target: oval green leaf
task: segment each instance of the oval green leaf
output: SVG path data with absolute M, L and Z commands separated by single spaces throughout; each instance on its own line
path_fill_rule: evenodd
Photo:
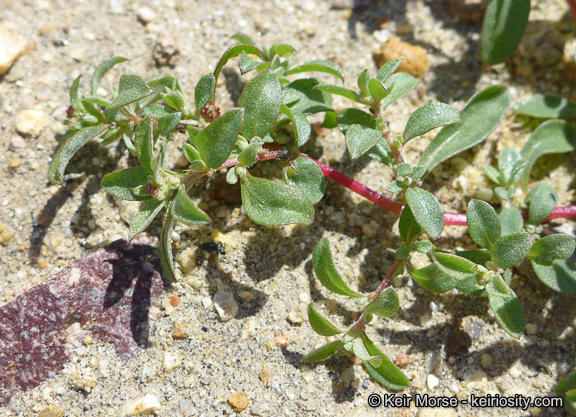
M 302 191 L 294 187 L 285 184 L 254 177 L 248 174 L 240 176 L 242 201 L 246 212 L 251 219 L 257 223 L 266 226 L 278 226 L 295 223 L 304 224 L 311 224 L 314 218 L 314 209 L 311 202 Z
M 400 72 L 392 75 L 388 80 L 390 84 L 394 84 L 394 86 L 389 94 L 382 100 L 380 104 L 382 109 L 386 109 L 387 107 L 406 95 L 416 87 L 420 80 L 419 78 L 416 78 L 409 74 L 404 72 Z
M 329 290 L 337 294 L 354 297 L 362 297 L 362 295 L 350 289 L 339 274 L 334 265 L 332 254 L 330 248 L 328 239 L 325 238 L 318 243 L 314 250 L 312 259 L 313 261 L 313 268 L 317 277 L 324 286 Z
M 395 315 L 399 308 L 399 300 L 397 294 L 393 288 L 389 287 L 384 290 L 371 302 L 365 306 L 364 311 L 375 315 L 380 317 L 387 318 L 391 317 Z
M 490 249 L 501 236 L 501 222 L 496 212 L 491 205 L 483 201 L 472 199 L 469 204 L 466 213 L 468 227 L 470 235 L 473 241 L 483 248 Z
M 287 116 L 288 116 L 292 124 L 297 147 L 300 147 L 307 143 L 310 137 L 311 131 L 311 126 L 307 118 L 301 112 L 289 109 L 286 105 L 282 104 L 281 108 L 281 112 Z
M 331 94 L 335 94 L 349 99 L 353 101 L 358 103 L 365 104 L 365 100 L 363 99 L 361 95 L 354 91 L 345 87 L 335 85 L 325 84 L 319 84 L 314 87 L 315 91 L 316 90 L 322 91 Z
M 528 222 L 531 224 L 538 224 L 547 218 L 552 213 L 558 202 L 559 198 L 555 189 L 547 183 L 539 183 L 531 189 L 525 197 L 525 201 L 528 205 Z
M 444 293 L 451 290 L 456 286 L 457 280 L 443 273 L 433 264 L 431 264 L 423 268 L 415 269 L 406 268 L 408 272 L 415 281 L 425 289 L 430 292 L 438 294 Z
M 212 221 L 208 215 L 202 210 L 198 208 L 196 204 L 192 201 L 185 191 L 183 187 L 179 187 L 172 208 L 172 214 L 175 220 L 180 221 L 191 226 L 207 224 L 211 223 Z
M 528 257 L 531 261 L 541 265 L 552 266 L 555 260 L 565 260 L 570 258 L 576 248 L 576 242 L 573 236 L 562 234 L 557 234 L 544 237 L 533 244 L 528 254 Z
M 298 73 L 309 72 L 320 72 L 329 74 L 334 76 L 344 81 L 344 73 L 342 69 L 336 64 L 328 61 L 322 60 L 314 60 L 302 65 L 293 68 L 287 71 L 284 75 L 290 75 Z
M 415 137 L 420 136 L 438 127 L 449 125 L 456 123 L 461 123 L 461 118 L 459 113 L 446 103 L 431 103 L 417 109 L 410 117 L 407 123 L 403 134 L 404 142 L 406 142 Z
M 97 91 L 100 81 L 107 72 L 109 71 L 116 65 L 123 62 L 128 61 L 128 59 L 119 56 L 115 56 L 105 61 L 97 67 L 93 74 L 91 81 L 91 95 L 93 96 L 97 94 Z
M 533 96 L 514 107 L 514 111 L 518 114 L 524 115 L 537 118 L 552 119 L 576 118 L 576 105 L 565 98 L 561 98 L 549 95 L 543 95 L 539 94 Z
M 576 266 L 574 262 L 569 259 L 564 260 L 555 260 L 551 266 L 547 266 L 532 262 L 532 265 L 537 276 L 544 284 L 555 291 L 569 295 L 576 296 Z
M 384 64 L 378 71 L 376 77 L 383 85 L 386 85 L 392 76 L 398 68 L 402 62 L 404 58 L 399 58 L 390 61 Z
M 468 259 L 454 255 L 442 253 L 432 254 L 432 260 L 435 266 L 443 273 L 455 279 L 460 280 L 476 277 L 477 273 L 476 264 Z
M 143 118 L 137 126 L 134 138 L 134 143 L 138 158 L 143 167 L 145 167 L 151 174 L 153 171 L 152 164 L 153 154 L 152 152 L 154 144 L 153 139 L 153 122 L 152 124 L 153 114 L 151 113 Z
M 418 223 L 415 218 L 409 206 L 406 206 L 403 210 L 399 220 L 399 232 L 401 237 L 406 244 L 409 244 L 421 234 L 423 230 Z
M 194 144 L 199 153 L 206 164 L 210 168 L 215 169 L 221 166 L 231 153 L 241 128 L 243 119 L 245 120 L 244 109 L 233 109 L 215 120 L 205 129 L 198 134 L 194 139 Z
M 432 239 L 436 239 L 442 232 L 444 224 L 444 214 L 439 202 L 434 195 L 429 192 L 419 188 L 408 188 L 405 195 L 406 200 L 417 222 Z
M 333 336 L 344 332 L 335 326 L 327 319 L 318 312 L 312 303 L 310 303 L 307 311 L 310 324 L 314 331 L 319 334 L 323 336 Z
M 513 233 L 503 237 L 494 244 L 490 252 L 492 260 L 495 266 L 504 269 L 510 268 L 521 262 L 528 254 L 532 245 L 532 241 L 528 233 L 521 232 L 517 233 Z
M 136 75 L 122 75 L 120 78 L 118 94 L 117 95 L 106 109 L 106 115 L 110 111 L 120 108 L 154 94 L 154 92 L 146 83 L 142 78 Z
M 256 55 L 262 58 L 262 52 L 256 47 L 252 45 L 246 44 L 237 44 L 227 49 L 222 56 L 216 67 L 214 71 L 214 79 L 217 80 L 222 69 L 228 61 L 230 59 L 240 55 L 244 51 L 248 54 Z
M 365 347 L 369 354 L 373 356 L 381 355 L 381 363 L 379 367 L 375 367 L 368 361 L 363 361 L 363 364 L 367 371 L 377 382 L 386 387 L 393 390 L 401 390 L 409 386 L 409 380 L 398 368 L 394 363 L 387 358 L 372 342 L 363 331 L 361 337 Z
M 248 140 L 252 139 L 254 136 L 265 137 L 276 122 L 279 114 L 282 102 L 282 89 L 277 77 L 270 69 L 264 69 L 253 78 L 245 88 L 240 98 L 238 106 L 245 108 L 245 112 L 244 119 L 241 130 L 242 135 Z
M 201 78 L 197 84 L 195 88 L 195 96 L 194 96 L 196 111 L 198 113 L 209 103 L 213 96 L 216 84 L 216 80 L 213 73 L 208 73 Z
M 524 331 L 526 322 L 524 311 L 516 295 L 508 285 L 504 281 L 500 275 L 496 275 L 493 280 L 486 285 L 486 292 L 487 290 L 490 305 L 498 321 L 504 330 L 511 336 L 518 339 Z
M 325 190 L 325 182 L 323 172 L 316 163 L 310 159 L 305 157 L 298 157 L 292 162 L 292 166 L 283 168 L 283 178 L 286 184 L 300 189 L 310 200 L 314 204 L 318 203 L 323 197 Z
M 443 128 L 427 148 L 420 159 L 419 163 L 425 166 L 429 172 L 436 166 L 455 155 L 480 143 L 495 129 L 505 115 L 510 103 L 510 96 L 506 88 L 502 86 L 494 86 L 486 89 L 472 97 L 460 114 L 462 125 L 450 125 Z
M 522 216 L 519 210 L 514 208 L 504 208 L 498 213 L 501 223 L 502 229 L 501 233 L 503 237 L 521 231 L 524 226 L 524 221 Z
M 325 360 L 335 355 L 337 351 L 341 348 L 342 344 L 341 340 L 335 340 L 337 341 L 330 342 L 326 344 L 304 356 L 302 359 L 305 362 L 316 362 L 320 361 Z
M 130 168 L 105 175 L 102 179 L 101 183 L 102 187 L 107 193 L 124 200 L 136 201 L 145 200 L 152 198 L 151 196 L 141 196 L 132 192 L 131 189 L 139 186 L 148 184 L 148 178 L 150 174 L 148 170 L 141 166 L 140 167 Z
M 164 206 L 166 201 L 161 201 L 149 200 L 143 205 L 135 216 L 129 230 L 129 239 L 130 241 L 136 236 L 147 228 Z
M 382 140 L 382 133 L 378 130 L 369 128 L 362 125 L 354 124 L 348 129 L 346 135 L 346 143 L 350 156 L 351 160 L 357 159 L 376 145 Z

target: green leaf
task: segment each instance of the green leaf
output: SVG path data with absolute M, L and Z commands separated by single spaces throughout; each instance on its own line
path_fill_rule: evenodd
M 377 382 L 386 387 L 393 390 L 400 390 L 409 386 L 409 380 L 398 368 L 395 364 L 386 357 L 372 342 L 363 331 L 361 337 L 364 345 L 369 354 L 373 356 L 380 355 L 382 361 L 379 367 L 375 367 L 368 361 L 363 361 L 363 364 L 367 371 Z
M 394 289 L 389 287 L 384 290 L 371 302 L 365 306 L 364 311 L 368 313 L 371 313 L 377 316 L 387 318 L 391 317 L 395 315 L 399 308 L 399 301 L 398 296 Z
M 331 94 L 335 94 L 349 99 L 358 103 L 365 104 L 365 100 L 363 99 L 361 95 L 354 91 L 345 87 L 335 85 L 325 84 L 319 84 L 314 87 L 315 91 L 316 90 L 322 91 Z
M 528 254 L 528 258 L 532 261 L 540 265 L 551 266 L 555 260 L 564 260 L 570 258 L 576 248 L 576 243 L 574 237 L 563 234 L 556 234 L 544 237 L 533 244 Z
M 507 201 L 511 199 L 514 195 L 516 191 L 516 189 L 515 188 L 511 188 L 507 189 L 503 187 L 499 186 L 494 189 L 495 194 L 500 198 L 503 200 Z
M 286 71 L 284 75 L 289 75 L 306 72 L 320 72 L 329 74 L 334 76 L 344 81 L 344 73 L 342 69 L 337 65 L 331 62 L 323 60 L 314 60 L 302 65 L 298 66 Z
M 283 178 L 286 184 L 300 189 L 310 200 L 314 204 L 318 203 L 323 197 L 325 190 L 325 183 L 322 171 L 317 164 L 310 159 L 305 157 L 297 157 L 292 163 L 292 167 L 285 167 L 283 170 Z
M 82 98 L 79 92 L 79 86 L 82 75 L 81 73 L 74 81 L 71 87 L 70 92 L 70 99 L 71 105 L 74 110 L 78 112 L 83 112 L 84 109 L 82 105 Z
M 462 125 L 451 125 L 443 128 L 427 148 L 420 159 L 419 163 L 427 167 L 429 172 L 439 164 L 455 155 L 484 141 L 489 134 L 494 130 L 503 118 L 510 103 L 510 96 L 506 88 L 501 86 L 494 86 L 486 89 L 472 97 L 460 114 Z
M 362 339 L 357 337 L 351 343 L 352 351 L 356 357 L 364 362 L 368 362 L 372 364 L 375 362 L 377 362 L 379 366 L 381 364 L 380 355 L 370 355 L 365 345 L 364 344 Z M 347 347 L 345 343 L 345 348 Z
M 494 244 L 491 250 L 491 258 L 495 266 L 504 269 L 510 268 L 521 262 L 528 254 L 532 245 L 532 241 L 528 233 L 520 232 L 504 236 Z
M 231 153 L 241 128 L 243 120 L 245 117 L 244 109 L 233 109 L 215 120 L 205 129 L 198 134 L 194 139 L 194 143 L 199 153 L 206 164 L 210 168 L 215 169 L 219 167 L 224 163 Z
M 292 223 L 307 224 L 311 224 L 314 218 L 314 209 L 311 202 L 302 191 L 294 187 L 285 184 L 254 177 L 248 174 L 240 176 L 242 201 L 246 212 L 251 219 L 259 224 L 267 226 L 279 226 Z
M 407 123 L 403 134 L 404 142 L 406 142 L 415 137 L 420 136 L 438 127 L 457 123 L 461 124 L 460 114 L 450 106 L 443 103 L 431 103 L 417 109 L 410 117 Z
M 472 199 L 469 204 L 466 213 L 468 227 L 470 235 L 473 241 L 483 248 L 490 249 L 493 245 L 501 236 L 501 230 L 502 228 L 500 219 L 491 205 L 483 201 Z
M 197 149 L 192 146 L 192 145 L 185 143 L 183 146 L 183 153 L 186 159 L 191 163 L 196 162 L 194 161 L 202 160 L 201 156 L 197 150 Z
M 112 110 L 118 109 L 132 103 L 154 94 L 154 92 L 141 77 L 134 75 L 122 75 L 120 78 L 119 89 L 117 95 L 106 109 L 106 116 Z
M 102 187 L 107 193 L 124 200 L 138 201 L 141 200 L 147 200 L 151 198 L 151 196 L 144 196 L 136 195 L 131 189 L 139 186 L 148 184 L 148 177 L 150 174 L 146 168 L 140 166 L 110 173 L 103 177 L 101 183 Z
M 468 259 L 454 255 L 442 253 L 432 254 L 432 260 L 434 264 L 440 271 L 449 276 L 458 280 L 468 279 L 477 276 L 476 264 Z
M 129 234 L 129 240 L 131 241 L 133 238 L 146 229 L 165 205 L 165 201 L 161 201 L 149 200 L 142 206 L 136 215 L 130 227 Z
M 524 221 L 521 214 L 519 210 L 512 208 L 503 208 L 499 213 L 499 215 L 502 227 L 502 236 L 506 236 L 521 231 L 524 226 Z
M 53 157 L 49 170 L 49 178 L 52 183 L 63 185 L 63 176 L 68 164 L 77 151 L 89 141 L 102 133 L 108 126 L 98 125 L 83 128 L 75 133 L 59 146 Z
M 174 199 L 170 199 L 164 217 L 161 234 L 159 242 L 159 256 L 163 267 L 163 271 L 166 278 L 171 281 L 175 281 L 176 277 L 173 259 L 172 246 L 172 239 L 171 235 L 174 227 L 175 220 L 172 214 L 172 210 Z
M 371 77 L 367 69 L 363 70 L 358 77 L 357 82 L 358 87 L 360 90 L 362 96 L 364 97 L 368 97 L 370 93 L 368 85 Z
M 386 165 L 390 165 L 391 162 L 395 162 L 394 154 L 392 152 L 385 138 L 382 138 L 376 145 L 367 151 L 366 155 L 373 159 L 378 161 Z
M 195 97 L 194 95 L 196 111 L 199 112 L 209 103 L 213 96 L 216 84 L 216 80 L 213 73 L 208 73 L 201 78 L 197 84 L 195 90 Z
M 257 61 L 248 56 L 245 51 L 242 51 L 239 63 L 239 68 L 242 75 L 243 75 L 257 68 L 261 65 L 264 64 L 260 61 Z
M 237 159 L 240 166 L 245 167 L 249 167 L 254 164 L 258 155 L 258 151 L 259 147 L 258 145 L 251 145 L 246 148 L 238 155 Z
M 564 399 L 564 407 L 565 411 L 572 415 L 576 415 L 576 405 L 573 400 L 569 401 L 566 394 L 570 391 L 576 390 L 576 372 L 572 372 L 564 379 L 559 381 L 555 389 L 556 395 Z
M 154 144 L 153 139 L 153 132 L 152 113 L 142 119 L 136 128 L 135 137 L 135 147 L 137 152 L 137 156 L 143 167 L 145 167 L 151 174 L 153 171 L 152 163 L 153 155 L 152 153 Z
M 355 124 L 348 129 L 346 135 L 346 143 L 351 159 L 353 160 L 358 158 L 367 152 L 381 141 L 382 137 L 382 133 L 378 130 L 369 128 L 362 125 Z
M 576 105 L 565 98 L 561 98 L 549 95 L 543 95 L 539 94 L 533 96 L 526 100 L 518 104 L 514 107 L 514 111 L 518 114 L 524 115 L 537 118 L 550 119 L 563 119 L 576 117 Z
M 551 289 L 564 294 L 576 296 L 576 266 L 573 261 L 568 259 L 564 260 L 555 260 L 551 266 L 542 265 L 532 261 L 532 265 L 536 274 L 540 280 L 542 282 Z
M 330 342 L 324 345 L 319 348 L 314 350 L 301 359 L 305 362 L 316 362 L 320 361 L 325 360 L 335 355 L 338 350 L 342 347 L 342 342 L 339 340 L 335 340 L 337 341 Z
M 250 44 L 237 44 L 227 49 L 222 56 L 216 67 L 214 71 L 214 80 L 217 80 L 222 69 L 228 61 L 230 59 L 238 56 L 244 51 L 248 54 L 256 55 L 262 58 L 262 53 L 259 49 L 254 46 Z
M 518 168 L 524 166 L 525 162 L 522 158 L 518 151 L 513 148 L 509 147 L 505 147 L 500 153 L 498 157 L 498 168 L 501 174 L 500 177 L 502 181 L 504 186 L 509 186 L 513 184 L 515 174 L 518 170 Z
M 558 202 L 559 198 L 555 189 L 547 183 L 539 183 L 531 189 L 525 197 L 525 201 L 528 205 L 528 223 L 533 224 L 538 224 L 547 218 L 552 213 Z
M 231 38 L 243 44 L 249 45 L 256 46 L 255 42 L 247 35 L 240 33 L 238 33 L 234 35 Z
M 160 129 L 161 135 L 167 137 L 178 125 L 182 116 L 182 112 L 177 112 L 161 117 L 159 120 L 158 126 Z
M 378 78 L 372 78 L 369 82 L 368 87 L 370 95 L 374 102 L 381 102 L 393 89 L 393 85 L 385 86 L 383 84 Z
M 332 254 L 330 248 L 328 239 L 325 238 L 317 244 L 313 252 L 313 267 L 316 275 L 322 284 L 329 290 L 334 293 L 347 296 L 356 297 L 362 297 L 362 295 L 350 289 L 344 281 L 334 266 Z
M 306 115 L 321 112 L 332 111 L 335 110 L 331 107 L 332 99 L 330 94 L 314 88 L 315 86 L 319 85 L 319 81 L 315 79 L 299 79 L 286 86 L 284 91 L 283 102 L 290 107 L 292 111 L 298 111 Z
M 489 251 L 485 249 L 476 250 L 456 251 L 455 255 L 469 260 L 478 265 L 485 266 L 488 261 L 491 261 L 491 256 Z
M 541 124 L 533 133 L 522 149 L 521 154 L 523 158 L 528 163 L 523 172 L 521 183 L 525 191 L 528 184 L 530 172 L 534 164 L 538 158 L 544 155 L 552 153 L 563 153 L 573 151 L 576 147 L 576 132 L 570 124 L 561 120 L 550 120 Z
M 399 229 L 400 235 L 403 241 L 407 244 L 409 244 L 421 234 L 423 230 L 418 223 L 415 218 L 408 204 L 403 210 L 399 222 Z
M 433 264 L 431 264 L 423 268 L 415 269 L 406 268 L 408 272 L 415 281 L 425 289 L 430 292 L 440 294 L 451 290 L 456 286 L 457 280 L 443 273 Z
M 502 184 L 503 180 L 502 180 L 500 172 L 495 168 L 492 166 L 485 166 L 484 169 L 485 173 L 494 183 L 498 184 Z
M 399 58 L 390 61 L 384 64 L 378 71 L 376 77 L 384 86 L 390 81 L 391 77 L 399 67 L 403 60 L 403 58 Z
M 403 72 L 399 72 L 392 75 L 389 79 L 389 84 L 394 84 L 392 91 L 382 100 L 381 105 L 382 110 L 387 108 L 387 107 L 406 95 L 416 87 L 420 80 L 407 73 Z
M 512 337 L 519 338 L 524 331 L 526 322 L 525 315 L 521 305 L 516 295 L 508 285 L 504 281 L 500 275 L 496 275 L 493 280 L 486 285 L 486 289 L 491 307 L 498 321 L 504 330 Z
M 291 109 L 282 103 L 281 110 L 282 113 L 289 117 L 289 118 L 292 123 L 297 147 L 302 146 L 309 141 L 311 130 L 311 126 L 309 122 L 305 116 L 300 112 Z
M 295 48 L 288 44 L 284 44 L 280 43 L 282 44 L 277 44 L 273 46 L 274 52 L 278 55 L 284 57 L 293 55 L 297 52 Z
M 128 61 L 128 59 L 119 56 L 115 56 L 105 61 L 96 68 L 92 77 L 91 82 L 91 95 L 96 95 L 99 84 L 104 75 L 109 71 L 116 65 L 123 62 Z
M 408 188 L 405 195 L 407 203 L 408 203 L 417 222 L 432 239 L 436 239 L 442 232 L 444 224 L 444 214 L 439 202 L 434 195 L 429 192 L 419 188 Z
M 211 223 L 212 221 L 209 216 L 194 203 L 187 194 L 182 185 L 178 190 L 172 208 L 172 214 L 174 219 L 190 226 L 202 225 Z
M 374 120 L 371 115 L 361 110 L 352 108 L 347 108 L 338 114 L 337 119 L 338 127 L 345 136 L 350 126 L 355 124 L 364 126 L 372 129 L 376 129 L 376 124 Z
M 125 133 L 122 134 L 123 141 L 127 149 L 129 150 L 130 154 L 136 157 L 137 157 L 137 154 L 136 149 L 129 135 Z
M 333 336 L 344 332 L 335 326 L 327 319 L 318 312 L 312 303 L 310 303 L 307 310 L 308 314 L 309 321 L 311 326 L 315 332 L 323 336 Z
M 514 52 L 519 44 L 527 24 L 530 11 L 530 0 L 491 0 L 485 12 L 481 35 L 480 46 L 480 54 L 483 63 L 489 65 L 495 65 L 506 61 Z
M 277 78 L 270 69 L 265 69 L 255 76 L 248 84 L 245 88 L 240 98 L 238 106 L 245 108 L 244 120 L 241 130 L 242 135 L 248 140 L 255 136 L 264 137 L 270 130 L 275 123 L 279 115 L 282 102 L 282 88 Z

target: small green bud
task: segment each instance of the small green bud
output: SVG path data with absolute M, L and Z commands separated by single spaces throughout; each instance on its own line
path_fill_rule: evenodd
M 412 178 L 408 177 L 406 178 L 401 182 L 403 183 L 405 187 L 409 187 L 413 182 Z
M 404 245 L 398 249 L 396 253 L 396 257 L 399 259 L 406 259 L 409 257 L 410 253 L 410 249 L 408 246 Z
M 239 176 L 245 176 L 247 171 L 245 167 L 237 166 L 235 169 L 236 174 Z
M 377 120 L 376 121 L 376 126 L 378 130 L 383 131 L 387 130 L 388 126 L 383 116 L 379 116 Z
M 226 180 L 229 184 L 233 184 L 237 183 L 238 179 L 238 177 L 234 168 L 230 168 L 232 169 L 229 169 L 226 175 Z
M 396 136 L 393 140 L 393 144 L 396 148 L 400 149 L 401 148 L 403 144 L 403 140 L 401 136 Z

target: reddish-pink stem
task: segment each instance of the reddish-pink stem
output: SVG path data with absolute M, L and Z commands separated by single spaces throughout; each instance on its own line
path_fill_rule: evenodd
M 374 191 L 348 176 L 304 154 L 300 154 L 300 156 L 307 157 L 316 163 L 321 169 L 325 177 L 329 178 L 380 206 L 398 215 L 402 214 L 403 206 L 399 203 L 385 197 Z M 576 218 L 576 206 L 565 206 L 563 207 L 556 207 L 553 211 L 543 222 L 547 222 L 553 219 L 562 218 Z M 467 226 L 466 216 L 464 213 L 454 213 L 444 212 L 444 226 Z M 523 218 L 527 218 L 527 213 L 522 211 Z
M 315 162 L 321 169 L 325 177 L 329 178 L 335 181 L 354 192 L 366 198 L 376 204 L 398 215 L 401 214 L 403 207 L 400 203 L 396 202 L 385 197 L 367 187 L 344 174 L 304 154 L 300 154 L 300 155 L 308 158 Z
M 573 20 L 576 24 L 576 1 L 572 0 L 567 0 L 568 3 L 570 8 L 570 12 Z
M 378 296 L 386 287 L 396 271 L 403 261 L 400 259 L 396 259 L 395 261 L 390 268 L 390 269 L 387 274 L 384 278 L 379 286 L 370 298 L 370 302 L 377 298 Z

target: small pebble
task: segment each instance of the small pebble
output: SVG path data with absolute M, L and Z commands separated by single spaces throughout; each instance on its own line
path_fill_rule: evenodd
M 440 382 L 438 378 L 434 375 L 433 374 L 429 374 L 427 377 L 427 385 L 429 389 L 434 389 L 438 386 Z
M 6 224 L 0 224 L 0 245 L 5 246 L 7 246 L 12 240 L 15 236 L 16 234 L 17 233 Z
M 118 415 L 120 417 L 127 417 L 131 415 L 140 415 L 154 413 L 160 410 L 161 406 L 157 397 L 150 394 L 143 397 L 137 399 L 133 401 L 128 402 L 123 405 Z
M 59 405 L 51 404 L 43 410 L 38 414 L 38 417 L 62 417 L 66 414 L 65 413 L 64 409 Z
M 271 378 L 271 375 L 269 367 L 267 364 L 263 365 L 259 373 L 259 376 L 262 381 L 266 383 L 270 382 Z
M 15 125 L 16 129 L 20 134 L 25 135 L 31 135 L 38 136 L 41 132 L 47 117 L 43 111 L 39 110 L 24 110 L 16 115 L 15 120 Z
M 151 8 L 147 7 L 142 7 L 138 9 L 137 14 L 139 20 L 144 24 L 146 24 L 156 19 L 156 13 Z
M 298 311 L 293 310 L 291 311 L 290 311 L 287 317 L 287 320 L 290 324 L 299 326 L 300 325 L 304 322 L 304 318 L 302 313 Z
M 264 401 L 262 401 L 254 403 L 250 410 L 250 414 L 259 417 L 266 417 L 270 415 L 271 411 L 271 407 L 269 403 Z
M 410 356 L 406 354 L 398 354 L 395 360 L 395 364 L 399 366 L 402 366 L 412 362 L 412 360 Z
M 9 145 L 9 149 L 14 152 L 20 153 L 26 147 L 26 143 L 24 139 L 19 136 L 15 136 L 11 138 Z
M 279 334 L 275 337 L 275 341 L 276 345 L 282 348 L 286 348 L 288 346 L 290 338 L 288 334 Z
M 25 50 L 24 45 L 17 41 L 16 37 L 9 30 L 2 26 L 0 26 L 0 75 L 5 74 L 13 63 L 15 61 L 23 54 Z
M 180 301 L 178 295 L 173 295 L 170 300 L 170 305 L 173 307 L 177 307 L 179 305 Z
M 191 333 L 190 328 L 183 323 L 177 320 L 173 322 L 173 329 L 172 333 L 174 338 L 183 339 L 190 337 Z
M 397 71 L 400 72 L 407 72 L 416 77 L 421 77 L 426 70 L 431 66 L 426 53 L 422 47 L 409 44 L 391 36 L 388 41 L 383 43 L 380 48 L 373 53 L 374 59 L 379 67 L 383 66 L 385 63 L 398 58 L 404 58 Z
M 202 304 L 205 309 L 209 309 L 212 305 L 212 300 L 208 297 L 203 297 L 202 300 Z
M 164 352 L 163 361 L 163 367 L 165 371 L 166 372 L 170 372 L 181 365 L 182 363 L 180 356 L 178 354 L 169 352 Z
M 218 290 L 214 297 L 214 302 L 216 310 L 219 316 L 222 321 L 227 321 L 231 320 L 235 318 L 238 312 L 239 307 L 234 297 L 232 290 L 226 285 L 221 285 Z
M 236 393 L 234 394 L 228 398 L 228 402 L 230 405 L 234 410 L 235 411 L 239 413 L 243 411 L 247 408 L 249 404 L 249 400 L 247 396 L 245 394 L 241 393 Z

